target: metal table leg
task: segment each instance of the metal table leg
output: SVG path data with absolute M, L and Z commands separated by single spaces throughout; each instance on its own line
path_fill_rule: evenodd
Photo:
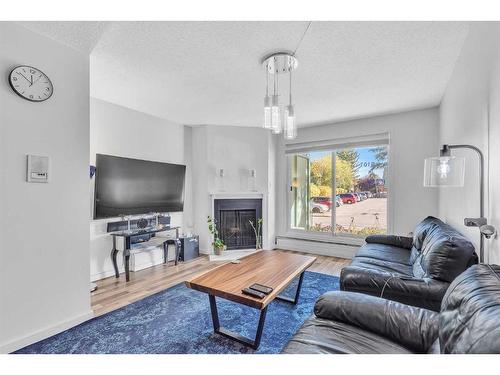
M 127 283 L 130 279 L 129 266 L 130 253 L 129 255 L 127 251 L 127 253 L 125 253 L 124 258 L 125 271 L 126 279 Z
M 166 240 L 163 244 L 163 254 L 164 262 L 162 263 L 166 264 L 168 259 L 167 260 L 168 256 L 168 243 Z
M 114 235 L 113 238 L 113 247 L 111 252 L 111 256 L 116 278 L 119 278 L 119 274 L 117 262 L 117 257 L 118 251 L 116 248 L 116 239 Z
M 178 265 L 179 258 L 180 254 L 181 242 L 177 237 L 175 241 L 174 240 L 175 250 L 175 265 Z
M 282 296 L 276 296 L 275 299 L 284 301 L 289 302 L 293 304 L 297 304 L 299 300 L 300 293 L 303 279 L 304 275 L 304 272 L 302 272 L 299 277 L 298 285 L 296 291 L 295 297 L 293 299 L 288 297 Z
M 236 341 L 247 346 L 249 346 L 256 350 L 259 347 L 263 331 L 267 310 L 267 306 L 261 310 L 256 334 L 254 341 L 243 336 L 221 327 L 220 325 L 217 307 L 216 303 L 215 296 L 209 294 L 209 298 L 214 332 L 228 338 Z

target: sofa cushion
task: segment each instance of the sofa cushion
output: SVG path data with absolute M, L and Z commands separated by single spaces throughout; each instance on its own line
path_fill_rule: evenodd
M 362 246 L 361 246 L 356 255 L 356 258 L 372 259 L 384 261 L 394 263 L 398 263 L 407 266 L 411 266 L 410 258 L 411 252 L 407 249 L 399 247 L 376 243 L 368 243 Z
M 364 353 L 371 354 L 382 353 L 393 354 L 408 354 L 412 352 L 409 350 L 384 337 L 355 326 L 326 319 L 317 318 L 315 315 L 308 319 L 294 336 L 283 349 L 283 353 L 294 354 L 360 354 Z
M 414 241 L 413 245 L 420 253 L 415 259 L 413 267 L 413 275 L 420 278 L 428 277 L 449 282 L 453 281 L 456 277 L 466 269 L 475 251 L 472 243 L 456 230 L 435 217 L 428 217 L 418 224 L 414 233 Z
M 467 270 L 453 281 L 443 299 L 439 323 L 439 334 L 442 353 L 500 353 L 500 266 L 482 264 L 473 266 Z
M 413 232 L 413 247 L 420 252 L 422 249 L 425 238 L 428 232 L 437 222 L 442 222 L 439 219 L 431 216 L 429 216 L 416 225 Z
M 411 306 L 386 299 L 358 293 L 338 291 L 324 293 L 316 302 L 314 312 L 317 317 L 344 323 L 359 327 L 389 339 L 417 353 L 427 353 L 438 336 L 438 313 L 429 310 Z
M 369 269 L 377 271 L 387 274 L 388 276 L 395 275 L 399 275 L 411 277 L 413 276 L 412 266 L 404 264 L 390 261 L 377 259 L 372 257 L 361 257 L 356 256 L 352 261 L 350 265 L 356 267 Z
M 402 273 L 391 273 L 371 267 L 367 269 L 366 265 L 361 267 L 354 265 L 346 266 L 341 270 L 340 285 L 340 290 L 358 292 L 389 299 L 403 303 L 428 309 L 435 311 L 439 311 L 442 299 L 450 283 L 428 278 L 420 279 L 415 279 Z
M 413 245 L 413 238 L 404 236 L 392 235 L 370 235 L 365 238 L 366 243 L 377 243 L 382 244 L 389 245 L 402 248 L 411 249 Z

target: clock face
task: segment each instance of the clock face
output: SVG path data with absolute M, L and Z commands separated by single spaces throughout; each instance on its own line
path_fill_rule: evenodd
M 40 102 L 46 100 L 52 96 L 53 90 L 53 86 L 49 78 L 41 71 L 35 68 L 28 66 L 18 66 L 12 70 L 9 76 L 9 82 L 12 88 L 18 95 L 27 100 L 35 102 Z

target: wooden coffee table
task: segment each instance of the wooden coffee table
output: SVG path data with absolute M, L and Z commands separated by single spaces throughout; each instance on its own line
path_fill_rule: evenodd
M 214 332 L 256 349 L 259 347 L 265 320 L 268 305 L 275 299 L 283 300 L 294 304 L 298 303 L 304 272 L 316 259 L 315 257 L 296 254 L 275 250 L 262 250 L 242 258 L 240 264 L 227 263 L 185 282 L 188 287 L 208 294 L 213 324 Z M 219 297 L 260 310 L 260 316 L 256 335 L 254 340 L 249 339 L 220 326 L 219 319 L 215 297 Z M 248 287 L 254 283 L 258 283 L 273 288 L 272 292 L 262 299 L 243 294 L 241 290 Z M 278 295 L 297 277 L 299 278 L 298 285 L 294 298 L 283 297 Z

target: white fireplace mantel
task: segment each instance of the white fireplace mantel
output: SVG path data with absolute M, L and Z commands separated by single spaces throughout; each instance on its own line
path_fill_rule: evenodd
M 265 194 L 264 192 L 258 191 L 253 191 L 231 192 L 219 191 L 217 192 L 211 192 L 210 195 L 212 199 L 212 200 L 217 199 L 241 199 L 264 198 Z

